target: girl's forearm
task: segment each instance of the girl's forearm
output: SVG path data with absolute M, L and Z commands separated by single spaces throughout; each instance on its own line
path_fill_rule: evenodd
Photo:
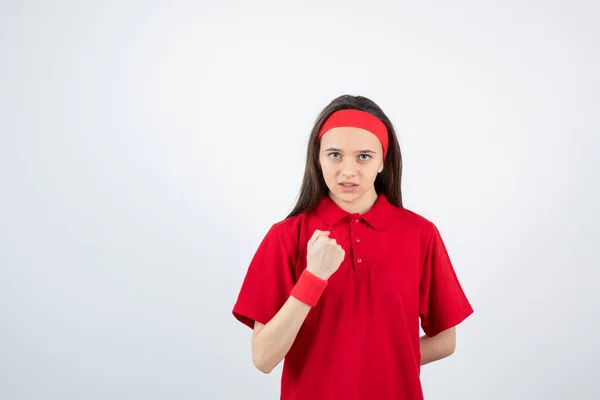
M 421 366 L 450 356 L 455 351 L 455 329 L 452 328 L 432 337 L 429 337 L 425 335 L 420 338 L 421 360 Z
M 290 349 L 297 335 L 311 308 L 311 307 L 295 298 L 290 296 L 278 313 L 265 325 L 256 334 L 252 340 L 252 349 L 254 365 L 262 372 L 268 374 L 281 362 Z

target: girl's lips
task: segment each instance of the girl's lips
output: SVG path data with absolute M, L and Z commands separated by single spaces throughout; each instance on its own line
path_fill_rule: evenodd
M 358 186 L 357 184 L 345 185 L 341 183 L 339 185 L 345 193 L 346 192 L 353 192 Z

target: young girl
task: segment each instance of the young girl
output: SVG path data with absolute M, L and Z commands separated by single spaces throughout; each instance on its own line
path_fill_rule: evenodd
M 439 232 L 432 222 L 403 207 L 401 193 L 401 154 L 392 122 L 374 102 L 364 97 L 345 95 L 333 100 L 317 118 L 310 137 L 305 171 L 298 202 L 286 219 L 272 225 L 252 259 L 232 313 L 241 322 L 252 328 L 252 357 L 254 365 L 262 372 L 269 373 L 285 358 L 281 383 L 281 400 L 366 400 L 391 399 L 414 400 L 423 398 L 420 376 L 420 366 L 453 354 L 455 346 L 455 326 L 474 312 L 461 287 Z M 420 338 L 420 326 L 426 334 Z

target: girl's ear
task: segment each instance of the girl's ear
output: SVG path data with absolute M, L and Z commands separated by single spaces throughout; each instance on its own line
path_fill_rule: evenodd
M 382 162 L 380 165 L 379 170 L 378 168 L 378 173 L 381 173 L 383 171 L 384 167 L 384 163 Z

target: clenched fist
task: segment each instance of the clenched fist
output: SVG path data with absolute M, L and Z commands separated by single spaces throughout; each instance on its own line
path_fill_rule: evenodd
M 331 232 L 325 231 L 315 230 L 307 245 L 307 270 L 322 279 L 326 280 L 337 271 L 345 256 L 345 251 L 335 240 L 328 237 Z

